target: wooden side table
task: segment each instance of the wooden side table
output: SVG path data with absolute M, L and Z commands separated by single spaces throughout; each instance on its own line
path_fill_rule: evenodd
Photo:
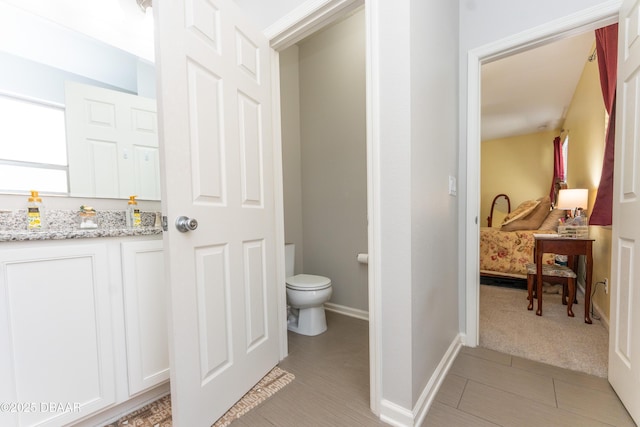
M 585 298 L 585 323 L 591 324 L 590 312 L 593 263 L 592 250 L 592 244 L 595 240 L 594 239 L 566 238 L 555 237 L 555 235 L 548 235 L 553 237 L 545 237 L 545 235 L 535 236 L 534 261 L 537 267 L 536 287 L 538 298 L 538 305 L 536 314 L 542 315 L 542 259 L 544 253 L 552 253 L 556 254 L 567 255 L 571 257 L 579 255 L 584 255 L 586 259 Z

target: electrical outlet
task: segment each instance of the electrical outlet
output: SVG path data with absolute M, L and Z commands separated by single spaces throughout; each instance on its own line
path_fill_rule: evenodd
M 605 294 L 608 294 L 609 293 L 608 282 L 608 278 L 606 278 L 603 280 L 604 284 L 604 290 Z

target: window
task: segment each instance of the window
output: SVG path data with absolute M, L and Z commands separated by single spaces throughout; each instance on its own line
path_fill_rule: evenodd
M 0 95 L 0 191 L 25 191 L 34 190 L 51 193 L 68 193 L 68 165 L 66 143 L 64 107 L 5 95 Z
M 564 139 L 562 146 L 563 165 L 564 175 L 563 179 L 566 183 L 568 179 L 568 153 L 569 135 L 567 134 Z

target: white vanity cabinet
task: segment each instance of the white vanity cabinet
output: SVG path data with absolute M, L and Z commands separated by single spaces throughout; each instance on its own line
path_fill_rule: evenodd
M 169 365 L 166 301 L 164 278 L 162 241 L 158 240 L 125 242 L 121 244 L 124 296 L 125 324 L 129 394 L 134 395 L 169 379 Z
M 76 244 L 45 242 L 23 244 L 19 243 L 7 243 L 0 246 L 0 375 L 0 401 L 4 406 L 0 414 L 0 426 L 58 426 L 116 403 L 115 367 L 111 278 L 107 247 L 103 243 L 85 242 Z
M 133 405 L 138 395 L 138 406 L 163 383 L 167 393 L 168 365 L 167 331 L 161 236 L 59 240 L 0 243 L 0 406 L 0 426 L 62 426 L 79 424 L 98 425 L 94 420 L 120 413 Z

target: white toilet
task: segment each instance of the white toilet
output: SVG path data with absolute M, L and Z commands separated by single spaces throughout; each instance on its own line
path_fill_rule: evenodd
M 325 313 L 323 304 L 329 300 L 332 294 L 331 280 L 327 277 L 304 274 L 294 275 L 295 249 L 295 244 L 285 244 L 286 291 L 288 304 L 290 308 L 288 316 L 288 330 L 304 335 L 312 336 L 320 334 L 326 331 L 327 327 Z

